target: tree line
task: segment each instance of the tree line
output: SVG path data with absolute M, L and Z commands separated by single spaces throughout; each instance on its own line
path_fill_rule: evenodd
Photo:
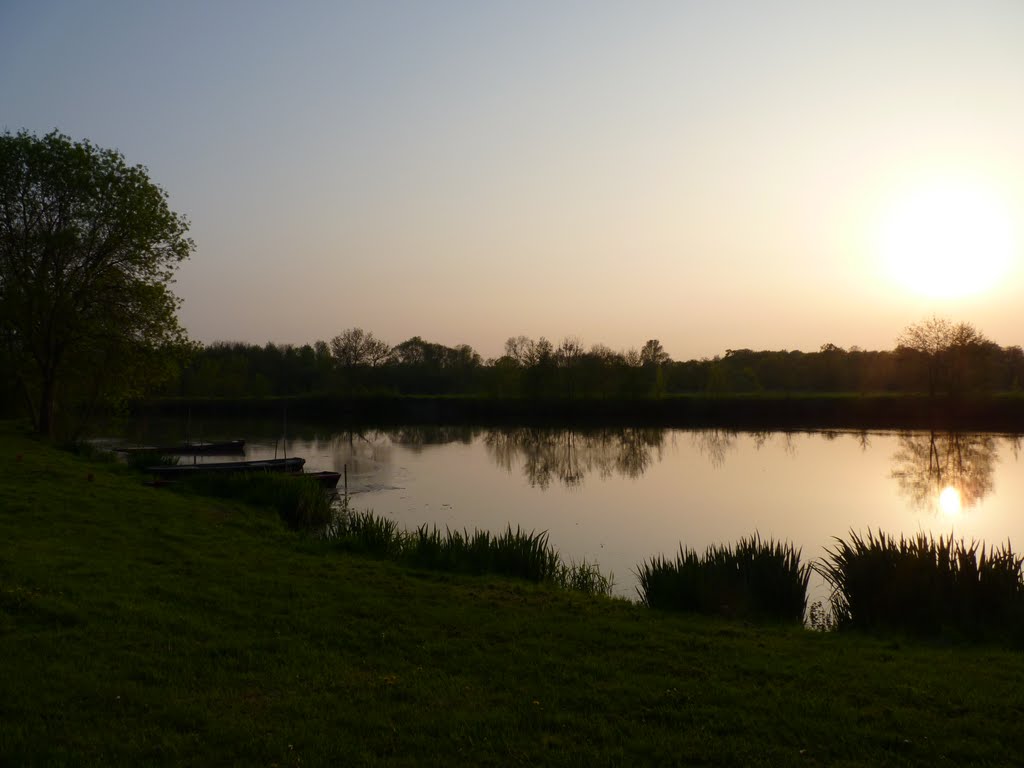
M 638 348 L 616 351 L 600 343 L 587 347 L 576 337 L 565 338 L 557 345 L 545 338 L 509 337 L 500 357 L 485 360 L 470 345 L 445 346 L 416 336 L 393 346 L 360 328 L 350 328 L 330 340 L 301 345 L 218 342 L 197 348 L 162 393 L 185 397 L 255 397 L 337 393 L 351 394 L 450 395 L 526 398 L 638 398 L 681 394 L 794 393 L 925 393 L 933 396 L 1017 391 L 1024 380 L 1024 351 L 1018 346 L 1000 347 L 970 325 L 932 318 L 908 327 L 898 338 L 895 349 L 884 351 L 845 349 L 826 342 L 815 352 L 730 350 L 712 358 L 673 361 L 660 342 L 652 338 Z

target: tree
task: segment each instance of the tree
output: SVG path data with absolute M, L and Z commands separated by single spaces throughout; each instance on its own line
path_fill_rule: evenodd
M 167 194 L 150 180 L 145 166 L 128 166 L 119 151 L 99 148 L 88 141 L 76 142 L 56 131 L 41 137 L 24 131 L 0 134 L 0 342 L 4 343 L 7 373 L 22 391 L 37 431 L 52 436 L 59 404 L 69 419 L 72 410 L 92 407 L 101 401 L 136 395 L 172 369 L 166 350 L 185 347 L 185 335 L 175 315 L 180 301 L 169 289 L 175 268 L 194 250 L 186 219 L 168 209 Z
M 516 337 L 510 337 L 506 340 L 504 348 L 505 353 L 504 356 L 514 361 L 518 365 L 526 367 L 532 364 L 533 358 L 533 352 L 535 345 L 533 341 L 524 335 L 520 335 Z
M 944 381 L 950 394 L 958 391 L 962 384 L 973 353 L 991 345 L 987 338 L 971 325 L 963 322 L 954 324 L 947 320 L 934 317 L 908 326 L 897 340 L 897 349 L 914 353 L 924 358 L 926 366 L 929 396 L 934 396 Z
M 640 351 L 640 356 L 642 365 L 647 366 L 659 366 L 670 361 L 670 357 L 659 341 L 655 339 L 651 339 L 646 342 Z
M 376 339 L 372 332 L 366 332 L 360 328 L 351 328 L 336 336 L 331 340 L 330 345 L 333 356 L 339 364 L 346 368 L 351 368 L 362 365 L 371 366 L 377 366 L 386 362 L 391 352 L 391 348 L 386 342 Z

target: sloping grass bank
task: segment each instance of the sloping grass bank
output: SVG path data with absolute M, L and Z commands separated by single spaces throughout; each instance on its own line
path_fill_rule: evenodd
M 61 453 L 0 428 L 0 765 L 74 765 L 525 765 L 1005 765 L 1024 752 L 1023 654 L 986 648 L 916 644 L 885 638 L 738 624 L 658 612 L 628 603 L 555 591 L 517 581 L 420 571 L 343 552 L 289 531 L 274 512 L 143 487 L 128 471 Z

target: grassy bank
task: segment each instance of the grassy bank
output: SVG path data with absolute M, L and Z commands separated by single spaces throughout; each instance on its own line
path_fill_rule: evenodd
M 128 471 L 62 454 L 0 426 L 0 764 L 489 765 L 541 764 L 832 765 L 1004 765 L 1017 760 L 1024 747 L 1019 721 L 1024 709 L 1024 654 L 988 648 L 919 644 L 888 637 L 814 633 L 792 627 L 755 626 L 669 614 L 627 603 L 557 591 L 516 581 L 421 571 L 344 552 L 289 531 L 273 511 L 146 488 Z
M 178 418 L 187 411 L 194 417 L 267 417 L 280 420 L 283 410 L 293 417 L 327 423 L 360 423 L 380 425 L 433 424 L 578 426 L 648 426 L 694 428 L 719 427 L 742 429 L 948 429 L 1002 431 L 1024 431 L 1024 397 L 1012 393 L 973 397 L 951 398 L 906 394 L 868 394 L 763 393 L 724 395 L 678 395 L 659 398 L 619 399 L 548 399 L 379 395 L 315 395 L 282 398 L 200 399 L 165 399 L 136 405 L 136 415 L 163 415 Z

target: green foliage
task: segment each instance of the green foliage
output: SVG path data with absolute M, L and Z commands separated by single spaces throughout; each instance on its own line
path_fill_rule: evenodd
M 178 487 L 191 492 L 214 497 L 236 499 L 252 505 L 274 509 L 285 523 L 294 529 L 308 529 L 321 528 L 330 522 L 333 514 L 329 497 L 319 483 L 300 474 L 265 472 L 252 473 L 200 474 L 183 480 Z
M 597 565 L 584 562 L 565 564 L 557 551 L 550 545 L 547 532 L 526 532 L 518 528 L 514 531 L 509 527 L 499 536 L 478 529 L 472 532 L 447 530 L 442 534 L 436 527 L 421 526 L 413 531 L 400 530 L 394 521 L 377 515 L 370 511 L 356 511 L 345 508 L 340 512 L 328 527 L 326 537 L 335 544 L 347 548 L 393 558 L 421 568 L 475 574 L 498 574 L 590 594 L 611 595 L 613 581 L 601 573 Z
M 674 561 L 658 555 L 638 566 L 638 593 L 642 602 L 650 607 L 708 614 L 802 622 L 806 608 L 807 587 L 811 566 L 800 564 L 800 551 L 787 542 L 763 541 L 756 533 L 753 537 L 743 538 L 734 546 L 721 545 L 709 547 L 702 557 L 694 550 L 681 547 Z
M 22 390 L 37 431 L 51 436 L 59 431 L 74 435 L 101 404 L 116 404 L 140 395 L 171 373 L 175 353 L 188 346 L 175 314 L 179 301 L 169 289 L 175 268 L 194 249 L 185 219 L 167 208 L 167 194 L 149 180 L 145 167 L 127 165 L 119 152 L 99 148 L 87 141 L 77 142 L 55 131 L 41 137 L 22 131 L 0 134 L 0 343 L 5 373 Z
M 839 628 L 890 629 L 934 636 L 949 631 L 968 637 L 1024 637 L 1024 559 L 1013 553 L 1009 545 L 987 549 L 983 544 L 941 537 L 937 539 L 922 533 L 910 538 L 868 533 L 866 539 L 851 530 L 849 541 L 837 538 L 835 546 L 816 567 L 832 587 L 832 611 Z

